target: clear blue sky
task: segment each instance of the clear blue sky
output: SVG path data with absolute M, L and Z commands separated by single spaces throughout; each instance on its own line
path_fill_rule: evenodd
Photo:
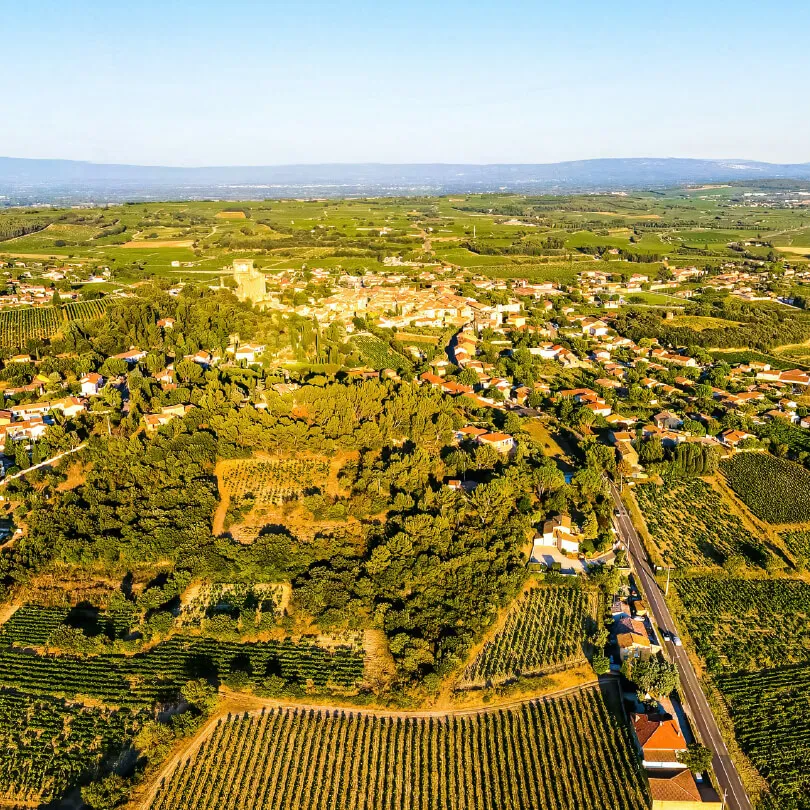
M 134 2 L 0 0 L 3 76 L 0 94 L 0 155 L 173 165 L 216 165 L 378 161 L 385 162 L 545 162 L 596 157 L 733 157 L 785 162 L 810 162 L 810 106 L 808 102 L 810 5 L 806 0 L 706 0 L 669 3 L 634 0 L 479 1 L 262 2 L 166 0 Z

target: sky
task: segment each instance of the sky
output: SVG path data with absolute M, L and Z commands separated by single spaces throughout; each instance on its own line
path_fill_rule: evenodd
M 603 157 L 670 157 L 739 158 L 777 162 L 810 162 L 810 106 L 808 98 L 810 6 L 806 0 L 774 0 L 766 4 L 744 0 L 680 0 L 676 3 L 629 0 L 543 0 L 322 2 L 140 0 L 136 3 L 0 0 L 0 155 L 178 166 L 249 165 L 338 162 L 540 163 Z

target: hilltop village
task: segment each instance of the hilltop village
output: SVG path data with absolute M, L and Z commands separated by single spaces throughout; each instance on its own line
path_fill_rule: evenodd
M 688 306 L 696 291 L 726 290 L 739 302 L 768 301 L 787 312 L 792 304 L 762 292 L 756 295 L 751 274 L 725 272 L 710 276 L 694 267 L 670 270 L 665 281 L 640 274 L 582 273 L 576 285 L 481 278 L 442 266 L 419 272 L 415 278 L 397 274 L 337 275 L 316 269 L 300 274 L 265 275 L 254 268 L 252 261 L 234 261 L 232 287 L 237 299 L 283 317 L 311 321 L 314 329 L 333 334 L 337 327 L 344 349 L 354 349 L 358 361 L 344 371 L 349 378 L 409 379 L 467 399 L 474 406 L 531 415 L 554 414 L 561 423 L 594 436 L 614 450 L 624 477 L 645 480 L 645 466 L 684 454 L 683 445 L 693 445 L 709 456 L 762 448 L 786 426 L 810 429 L 808 409 L 797 401 L 810 384 L 810 373 L 802 368 L 774 367 L 765 358 L 738 361 L 734 352 L 710 354 L 699 346 L 677 347 L 655 337 L 630 338 L 638 328 L 624 313 L 636 293 L 665 290 Z M 178 386 L 215 368 L 279 362 L 265 343 L 232 335 L 225 346 L 206 346 L 186 355 L 155 351 L 155 346 L 135 346 L 89 362 L 86 373 L 74 375 L 42 370 L 53 365 L 49 359 L 21 353 L 7 357 L 0 426 L 9 460 L 15 458 L 16 448 L 40 441 L 56 414 L 70 420 L 85 411 L 108 410 L 111 400 L 125 416 L 131 403 L 127 376 L 134 371 L 156 387 L 161 406 L 156 412 L 140 406 L 143 429 L 153 431 L 189 410 L 193 403 L 176 401 Z M 688 318 L 665 306 L 649 310 L 664 330 Z M 154 334 L 165 345 L 177 321 L 169 315 L 155 319 Z M 497 440 L 473 437 L 502 451 L 512 451 L 515 443 L 502 432 Z M 286 380 L 272 385 L 277 392 L 292 393 L 297 383 Z M 285 305 L 285 298 L 307 296 L 315 285 L 321 295 Z M 52 289 L 37 296 L 49 305 L 60 293 Z M 267 406 L 256 394 L 244 400 L 257 408 Z M 117 291 L 108 300 L 135 298 L 132 292 Z M 20 284 L 23 294 L 48 288 Z M 181 296 L 182 285 L 167 288 L 168 296 Z M 769 280 L 758 275 L 755 284 L 763 289 Z M 567 387 L 566 379 L 589 383 Z

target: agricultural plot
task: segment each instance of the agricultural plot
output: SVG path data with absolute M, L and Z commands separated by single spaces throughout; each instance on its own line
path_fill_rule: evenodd
M 33 339 L 48 339 L 58 332 L 67 322 L 90 320 L 101 317 L 110 301 L 105 298 L 87 301 L 71 302 L 59 307 L 31 307 L 0 311 L 0 347 L 7 348 L 24 347 L 27 341 Z
M 753 362 L 768 363 L 772 368 L 786 370 L 794 367 L 796 365 L 774 356 L 751 350 L 726 350 L 719 349 L 709 351 L 709 354 L 716 360 L 727 362 L 731 365 L 744 364 Z
M 414 367 L 408 358 L 391 348 L 389 344 L 373 335 L 359 335 L 351 338 L 351 343 L 359 350 L 363 363 L 376 370 L 382 370 L 388 368 L 396 370 L 410 370 Z
M 641 810 L 647 805 L 635 755 L 625 732 L 615 722 L 596 687 L 563 697 L 526 703 L 518 707 L 472 714 L 435 717 L 380 716 L 343 710 L 281 709 L 221 719 L 193 756 L 179 763 L 158 789 L 150 810 L 273 810 L 292 807 L 302 810 L 327 807 L 372 810 L 491 810 L 506 808 L 521 810 Z
M 229 642 L 199 637 L 174 636 L 146 652 L 134 655 L 104 654 L 82 657 L 67 655 L 34 655 L 14 647 L 0 648 L 0 685 L 39 695 L 54 695 L 70 699 L 86 695 L 111 706 L 151 707 L 157 700 L 171 699 L 189 678 L 205 677 L 239 686 L 260 686 L 269 678 L 279 678 L 302 687 L 311 682 L 316 688 L 332 684 L 343 687 L 352 687 L 363 678 L 364 658 L 354 648 L 345 647 L 329 650 L 313 644 L 288 640 L 250 643 Z
M 734 724 L 735 736 L 742 749 L 767 782 L 774 798 L 767 806 L 776 810 L 808 810 L 810 806 L 810 668 L 807 664 L 753 672 L 744 672 L 719 676 L 716 681 Z
M 798 464 L 763 453 L 741 453 L 721 463 L 720 468 L 734 491 L 757 517 L 772 524 L 810 522 L 810 472 Z
M 782 538 L 788 551 L 792 554 L 797 564 L 806 569 L 810 563 L 810 531 L 791 531 L 782 534 Z
M 598 594 L 595 590 L 557 586 L 534 588 L 519 599 L 507 615 L 503 626 L 485 646 L 465 670 L 459 682 L 459 688 L 477 688 L 509 682 L 523 675 L 540 675 L 559 671 L 586 662 L 584 644 L 587 633 L 596 619 L 598 607 Z
M 138 718 L 129 711 L 113 711 L 68 704 L 59 700 L 29 696 L 12 691 L 0 690 L 0 804 L 14 806 L 18 804 L 38 806 L 62 795 L 95 767 L 109 746 L 120 744 L 132 736 Z
M 730 555 L 741 555 L 754 565 L 761 565 L 767 553 L 761 541 L 749 533 L 739 518 L 731 512 L 719 494 L 703 481 L 696 479 L 675 486 L 647 484 L 635 488 L 635 494 L 649 531 L 658 548 L 677 567 L 700 567 L 722 564 Z
M 245 627 L 259 628 L 275 622 L 279 606 L 283 598 L 284 592 L 283 586 L 275 584 L 210 583 L 200 587 L 194 598 L 182 606 L 178 621 L 179 626 L 201 626 L 205 621 L 217 616 L 226 616 L 240 623 Z
M 84 608 L 48 607 L 31 604 L 25 604 L 18 609 L 0 629 L 0 645 L 15 645 L 25 647 L 39 647 L 45 645 L 54 630 L 64 625 L 81 628 L 84 633 L 91 636 L 103 634 L 111 639 L 124 637 L 137 621 L 135 608 L 130 611 L 101 612 L 88 606 Z
M 250 495 L 258 509 L 279 506 L 289 500 L 296 499 L 308 489 L 323 485 L 328 475 L 329 465 L 326 460 L 314 458 L 268 459 L 243 459 L 228 464 L 223 474 L 223 485 L 231 498 L 244 498 Z
M 697 650 L 711 672 L 747 671 L 810 660 L 810 584 L 801 580 L 773 579 L 733 579 L 725 577 L 708 575 L 704 576 L 679 576 L 672 580 L 686 612 L 686 623 Z

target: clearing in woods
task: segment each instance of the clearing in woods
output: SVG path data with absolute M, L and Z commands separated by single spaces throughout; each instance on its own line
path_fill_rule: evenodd
M 315 455 L 298 454 L 294 457 L 260 455 L 247 459 L 219 460 L 216 469 L 220 499 L 213 521 L 213 531 L 216 536 L 228 530 L 236 523 L 244 523 L 246 535 L 243 539 L 253 539 L 247 536 L 279 515 L 280 510 L 285 510 L 284 521 L 289 523 L 290 511 L 297 506 L 302 495 L 311 490 L 317 490 L 332 498 L 342 495 L 338 479 L 338 473 L 343 464 L 358 454 L 350 452 L 339 452 L 329 458 Z

